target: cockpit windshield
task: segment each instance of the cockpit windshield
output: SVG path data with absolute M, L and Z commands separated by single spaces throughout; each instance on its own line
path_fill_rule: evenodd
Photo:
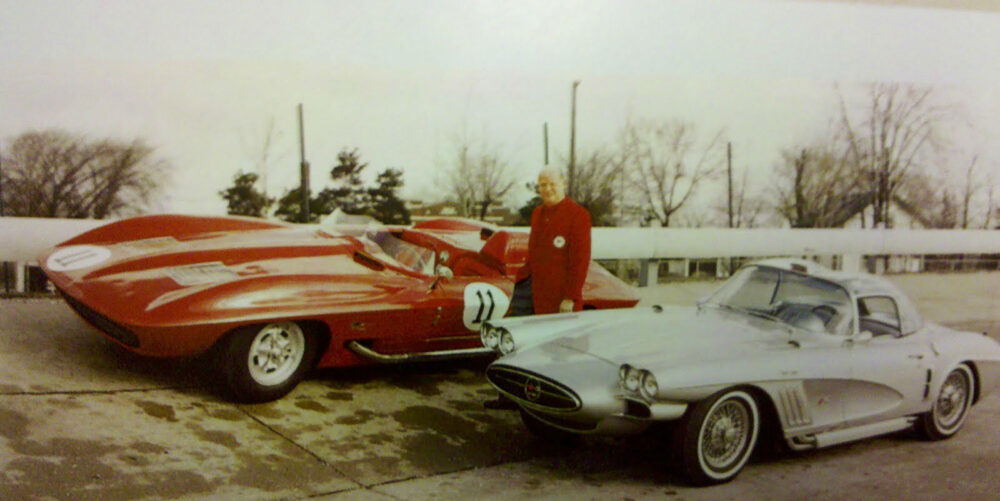
M 847 334 L 852 314 L 850 296 L 844 288 L 832 282 L 776 268 L 761 266 L 751 266 L 742 269 L 732 277 L 704 303 L 769 319 L 806 330 L 831 334 Z
M 402 240 L 383 228 L 372 227 L 365 230 L 363 234 L 358 236 L 365 246 L 367 252 L 380 259 L 418 273 L 429 275 L 434 274 L 435 254 L 433 250 Z

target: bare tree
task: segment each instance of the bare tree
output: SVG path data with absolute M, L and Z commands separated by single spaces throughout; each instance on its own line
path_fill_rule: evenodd
M 890 201 L 912 171 L 919 170 L 929 162 L 931 155 L 939 151 L 944 145 L 938 130 L 950 114 L 946 107 L 936 104 L 933 89 L 895 83 L 875 83 L 868 88 L 868 107 L 859 120 L 853 119 L 841 95 L 840 125 L 843 138 L 846 143 L 847 160 L 858 168 L 872 188 L 873 227 L 892 227 L 889 212 Z
M 723 164 L 725 152 L 722 131 L 717 132 L 706 141 L 700 140 L 694 124 L 677 120 L 658 123 L 647 121 L 627 123 L 622 133 L 621 144 L 621 154 L 627 165 L 628 188 L 637 198 L 643 209 L 645 222 L 655 221 L 664 228 L 670 226 L 672 216 L 688 202 L 701 183 L 714 177 Z
M 759 223 L 766 210 L 767 205 L 762 197 L 750 193 L 748 185 L 749 175 L 749 169 L 744 169 L 733 193 L 733 228 L 755 228 Z M 729 208 L 727 200 L 726 203 L 716 206 L 717 213 L 723 215 L 728 218 Z
M 996 181 L 993 175 L 989 175 L 986 184 L 988 188 L 986 199 L 986 205 L 984 222 L 982 228 L 983 229 L 989 229 L 991 225 L 994 212 L 997 210 L 996 191 Z
M 871 192 L 863 186 L 855 168 L 827 146 L 812 146 L 800 149 L 790 149 L 782 152 L 782 163 L 777 167 L 774 187 L 777 203 L 776 209 L 793 228 L 841 227 L 849 218 L 871 203 Z
M 112 215 L 123 215 L 140 213 L 158 191 L 167 167 L 166 162 L 154 158 L 153 149 L 140 139 L 124 142 L 108 139 L 93 141 L 58 130 L 24 133 L 13 140 L 8 150 L 3 154 L 4 176 L 4 199 L 5 213 L 17 216 L 88 218 L 102 219 Z
M 621 175 L 624 171 L 624 158 L 619 154 L 603 149 L 597 149 L 590 152 L 584 152 L 576 160 L 573 192 L 575 201 L 588 210 L 590 214 L 593 226 L 613 226 L 617 221 L 616 209 L 618 203 L 622 203 L 620 194 L 621 186 L 619 182 Z
M 283 132 L 277 128 L 276 121 L 273 116 L 268 116 L 260 130 L 246 134 L 240 134 L 241 142 L 253 167 L 252 172 L 256 174 L 257 181 L 260 185 L 260 191 L 266 199 L 268 192 L 268 174 L 273 165 L 281 163 L 287 157 L 288 151 L 274 151 L 282 138 Z M 252 135 L 251 139 L 246 139 L 247 135 Z
M 457 204 L 460 215 L 484 220 L 490 207 L 501 202 L 516 182 L 507 162 L 496 149 L 485 144 L 477 148 L 470 145 L 468 140 L 462 140 L 456 149 L 452 165 L 446 171 L 444 182 L 452 198 Z
M 978 159 L 978 155 L 973 157 L 966 172 L 965 181 L 962 198 L 962 214 L 960 227 L 963 229 L 968 229 L 970 222 L 970 207 L 975 196 L 979 192 L 982 187 L 975 172 L 975 167 Z M 989 218 L 987 209 L 987 220 Z

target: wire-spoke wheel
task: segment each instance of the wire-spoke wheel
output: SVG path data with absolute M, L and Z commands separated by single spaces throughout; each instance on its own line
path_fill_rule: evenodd
M 925 438 L 929 440 L 943 440 L 955 435 L 962 426 L 972 405 L 975 392 L 975 380 L 971 370 L 967 365 L 963 364 L 955 368 L 946 376 L 930 411 L 921 415 L 917 423 L 917 430 Z
M 278 322 L 263 325 L 243 327 L 234 331 L 221 342 L 219 363 L 224 375 L 223 381 L 230 396 L 240 402 L 259 402 L 277 399 L 291 391 L 302 378 L 313 362 L 316 348 L 313 336 L 295 322 Z
M 729 481 L 741 471 L 754 449 L 760 431 L 760 416 L 759 407 L 754 397 L 744 390 L 730 389 L 718 393 L 696 404 L 685 417 L 677 431 L 678 450 L 683 473 L 690 482 L 696 485 L 710 485 Z

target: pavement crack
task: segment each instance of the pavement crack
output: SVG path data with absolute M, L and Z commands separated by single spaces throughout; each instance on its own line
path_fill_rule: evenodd
M 235 405 L 236 409 L 277 436 L 296 447 L 315 459 L 321 464 L 332 469 L 343 478 L 353 483 L 361 488 L 365 488 L 364 484 L 346 474 L 343 470 L 330 463 L 320 456 L 306 447 L 285 435 L 276 429 L 254 415 L 239 405 Z
M 320 493 L 312 494 L 300 499 L 312 499 L 345 493 L 366 492 L 372 492 L 387 498 L 400 501 L 405 501 L 407 498 L 396 496 L 389 493 L 377 490 L 370 486 L 360 485 L 360 486 L 356 488 L 346 489 Z

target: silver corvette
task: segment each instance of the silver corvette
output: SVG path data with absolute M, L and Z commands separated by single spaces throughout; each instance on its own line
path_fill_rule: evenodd
M 590 433 L 621 435 L 640 433 L 655 421 L 676 421 L 674 449 L 683 475 L 696 486 L 725 482 L 740 473 L 765 429 L 777 434 L 793 450 L 814 449 L 913 427 L 930 441 L 949 438 L 960 430 L 972 406 L 1000 384 L 1000 344 L 981 333 L 955 331 L 924 320 L 907 297 L 887 281 L 875 276 L 831 271 L 807 260 L 765 260 L 743 268 L 696 306 L 600 311 L 504 319 L 482 326 L 483 344 L 503 354 L 485 371 L 491 384 L 520 407 L 522 419 L 530 431 L 549 440 L 564 441 Z

